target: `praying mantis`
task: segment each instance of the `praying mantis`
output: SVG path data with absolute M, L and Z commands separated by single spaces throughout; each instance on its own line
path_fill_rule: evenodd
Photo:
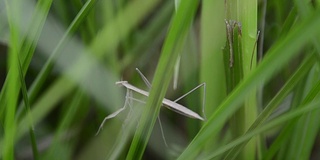
M 164 98 L 162 102 L 163 106 L 180 114 L 186 116 L 190 118 L 197 119 L 203 121 L 207 118 L 205 118 L 204 107 L 205 100 L 206 84 L 202 83 L 191 90 L 177 99 L 173 101 L 172 101 L 168 99 Z M 200 115 L 193 111 L 182 105 L 177 103 L 177 102 L 191 93 L 202 86 L 203 86 L 204 90 L 203 89 L 204 95 L 202 101 L 202 107 L 203 117 L 200 116 Z M 130 84 L 126 81 L 119 81 L 115 83 L 116 85 L 125 87 L 127 89 L 126 98 L 127 100 L 127 98 L 141 102 L 141 101 L 134 98 L 132 96 L 130 93 L 133 91 L 142 95 L 146 97 L 149 97 L 149 92 L 145 91 Z M 127 105 L 127 101 L 126 99 L 125 105 L 121 108 L 104 118 L 103 122 L 101 124 L 97 133 L 98 134 L 103 127 L 104 124 L 107 120 L 115 117 L 120 113 L 126 109 Z M 147 79 L 140 71 L 137 67 L 136 70 L 140 75 L 143 80 L 148 87 L 148 88 L 152 88 L 150 83 Z M 162 127 L 160 122 L 160 125 L 162 131 Z M 159 117 L 158 116 L 159 123 L 160 121 Z

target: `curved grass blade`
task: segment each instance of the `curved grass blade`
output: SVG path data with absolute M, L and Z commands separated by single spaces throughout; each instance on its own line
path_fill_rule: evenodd
M 14 158 L 14 138 L 16 134 L 16 126 L 15 115 L 18 98 L 19 85 L 17 77 L 19 77 L 18 64 L 19 66 L 18 60 L 18 56 L 21 50 L 19 40 L 20 33 L 18 27 L 15 22 L 17 22 L 18 17 L 19 13 L 18 9 L 19 9 L 17 1 L 6 0 L 5 2 L 9 24 L 10 32 L 9 46 L 8 55 L 8 70 L 12 73 L 7 75 L 7 90 L 0 92 L 6 95 L 5 96 L 6 104 L 2 99 L 1 102 L 2 102 L 1 109 L 5 109 L 4 124 L 4 141 L 2 146 L 6 146 L 2 149 L 1 148 L 2 159 L 13 160 Z
M 285 98 L 290 92 L 297 84 L 308 72 L 314 64 L 316 59 L 313 57 L 315 57 L 312 53 L 312 55 L 307 56 L 305 61 L 301 65 L 294 74 L 287 82 L 277 94 L 269 103 L 260 114 L 254 122 L 247 131 L 248 132 L 260 126 L 271 114 Z M 229 158 L 234 157 L 238 154 L 243 147 L 249 142 L 245 140 L 245 142 L 238 146 L 235 146 L 228 154 Z
M 320 110 L 315 110 L 315 111 L 307 113 L 306 113 L 299 118 L 294 125 L 294 129 L 292 133 L 291 131 L 291 142 L 289 146 L 288 144 L 286 158 L 293 159 L 297 158 L 298 159 L 311 159 L 311 155 L 313 146 L 316 141 L 316 135 L 318 134 L 319 130 L 319 112 Z M 305 91 L 303 92 L 309 91 L 312 85 L 319 86 L 319 64 L 315 65 L 311 71 L 305 84 Z M 308 93 L 318 92 L 320 89 L 320 87 L 313 89 Z
M 179 6 L 177 11 L 173 18 L 172 24 L 170 28 L 162 49 L 161 56 L 155 73 L 154 80 L 146 106 L 139 123 L 137 130 L 135 134 L 126 159 L 141 159 L 142 157 L 152 130 L 159 112 L 162 101 L 164 97 L 173 73 L 174 66 L 177 59 L 185 38 L 187 34 L 197 7 L 199 1 L 182 1 Z
M 295 119 L 291 121 L 287 124 L 277 138 L 272 144 L 267 153 L 265 154 L 264 159 L 266 160 L 273 159 L 273 157 L 276 152 L 276 151 L 280 150 L 284 143 L 285 145 L 286 141 L 288 141 L 294 130 L 294 128 L 298 120 L 299 119 Z M 302 102 L 302 105 L 299 106 L 297 107 L 300 108 L 304 105 L 308 104 L 312 101 L 318 100 L 319 99 L 320 81 L 318 81 L 313 87 L 308 94 L 304 99 Z M 287 153 L 286 151 L 285 154 Z M 280 155 L 282 155 L 281 153 Z M 283 156 L 285 156 L 284 154 Z
M 302 105 L 301 107 L 287 113 L 286 113 L 280 117 L 277 118 L 249 132 L 233 141 L 228 144 L 224 146 L 223 146 L 213 153 L 204 158 L 203 159 L 207 160 L 212 159 L 217 156 L 225 152 L 233 147 L 251 139 L 252 137 L 262 133 L 271 129 L 290 120 L 297 118 L 303 114 L 316 110 L 318 110 L 320 105 L 320 101 L 319 100 L 315 100 L 315 101 L 308 104 Z

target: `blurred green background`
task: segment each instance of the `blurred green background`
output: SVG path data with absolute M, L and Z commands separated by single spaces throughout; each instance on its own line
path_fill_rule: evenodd
M 319 37 L 320 17 L 319 0 L 297 0 L 293 1 L 261 0 L 218 1 L 206 0 L 199 1 L 143 0 L 0 0 L 0 159 L 180 159 L 319 159 L 319 130 L 320 98 L 319 63 L 320 50 Z M 205 122 L 190 118 L 161 106 L 162 98 L 174 100 L 183 95 L 201 83 L 205 83 L 207 88 L 200 88 L 177 102 L 206 118 Z M 134 92 L 129 98 L 124 87 L 120 87 L 114 84 L 122 80 L 127 81 L 134 86 L 150 92 L 150 97 L 144 97 Z M 114 118 L 107 120 L 100 133 L 96 134 L 104 118 L 125 105 L 127 109 Z M 150 90 L 135 69 L 139 69 L 153 85 Z M 202 112 L 202 101 L 205 97 L 205 116 Z M 158 116 L 162 120 L 159 126 Z

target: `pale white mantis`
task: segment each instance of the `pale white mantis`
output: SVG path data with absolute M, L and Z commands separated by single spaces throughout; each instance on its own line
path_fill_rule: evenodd
M 205 89 L 206 88 L 205 83 L 202 83 L 185 94 L 177 99 L 173 101 L 170 100 L 165 98 L 163 99 L 162 104 L 167 107 L 167 108 L 176 112 L 182 115 L 192 118 L 204 121 L 206 119 L 205 116 L 204 112 L 205 94 L 206 90 Z M 204 87 L 204 93 L 203 97 L 202 106 L 203 117 L 202 117 L 198 114 L 182 105 L 177 103 L 176 102 L 180 100 L 189 94 L 202 86 Z M 126 81 L 119 81 L 115 84 L 127 88 L 126 99 L 129 99 L 135 100 L 141 102 L 141 101 L 134 98 L 132 96 L 130 91 L 133 91 L 147 97 L 149 96 L 149 92 L 145 91 L 134 86 L 130 84 Z M 103 122 L 101 124 L 97 133 L 98 134 L 106 121 L 107 120 L 115 117 L 124 110 L 126 109 L 127 104 L 130 105 L 126 100 L 125 105 L 121 108 L 113 113 L 104 118 Z M 144 75 L 136 68 L 137 71 L 148 87 L 151 88 L 151 84 L 150 83 Z M 162 132 L 162 128 L 159 117 L 158 116 L 158 118 L 160 124 L 161 130 Z

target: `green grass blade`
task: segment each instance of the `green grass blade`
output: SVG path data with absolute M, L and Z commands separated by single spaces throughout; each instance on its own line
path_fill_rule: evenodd
M 82 91 L 78 89 L 74 95 L 71 102 L 62 119 L 55 133 L 50 147 L 46 156 L 46 158 L 50 159 L 54 158 L 56 159 L 60 159 L 59 157 L 61 156 L 59 152 L 58 146 L 63 142 L 63 144 L 68 144 L 68 142 L 63 141 L 63 137 L 66 131 L 68 131 L 68 128 L 71 124 L 74 119 L 76 112 L 82 104 L 87 104 L 83 102 L 85 101 L 85 99 L 83 91 Z
M 29 132 L 30 138 L 32 146 L 33 156 L 34 159 L 37 160 L 39 159 L 39 154 L 36 139 L 34 131 L 34 127 L 32 117 L 30 110 L 30 103 L 27 91 L 27 86 L 26 88 L 25 80 L 21 65 L 19 58 L 18 60 L 18 64 L 19 74 L 21 86 L 21 90 L 23 97 L 25 108 L 28 117 L 29 123 L 29 127 L 30 125 Z
M 199 65 L 199 58 L 197 48 L 198 47 L 196 42 L 195 41 L 196 32 L 194 27 L 191 27 L 190 31 L 189 32 L 185 41 L 186 41 L 182 48 L 184 48 L 179 52 L 183 53 L 183 54 L 179 56 L 180 60 L 181 67 L 180 71 L 181 75 L 180 82 L 183 82 L 181 86 L 183 93 L 186 93 L 193 89 L 194 87 L 200 85 L 201 81 L 199 83 L 199 71 L 198 73 Z M 198 106 L 203 106 L 202 102 L 201 102 L 203 94 L 203 89 L 202 91 L 198 90 L 200 91 L 194 93 L 192 97 L 191 95 L 184 99 L 185 105 L 190 109 L 199 113 L 202 113 L 202 109 Z M 186 123 L 188 139 L 191 140 L 196 135 L 198 131 L 201 127 L 201 121 L 195 121 L 194 119 L 188 118 L 187 117 Z
M 227 22 L 226 20 L 227 39 L 226 44 L 224 50 L 225 75 L 226 75 L 227 82 L 226 87 L 227 85 L 227 94 L 231 94 L 230 93 L 239 83 L 243 78 L 243 59 L 242 42 L 241 23 L 233 20 L 228 20 Z M 244 133 L 246 121 L 245 122 L 245 117 L 251 115 L 246 115 L 245 111 L 246 111 L 244 107 L 240 107 L 240 109 L 236 111 L 230 120 L 229 124 L 230 124 L 229 130 L 230 129 L 231 130 L 232 138 L 238 137 Z
M 242 143 L 245 141 L 247 141 L 252 138 L 252 137 L 262 133 L 271 129 L 279 125 L 289 121 L 293 119 L 297 118 L 303 114 L 316 110 L 319 110 L 320 101 L 318 100 L 315 101 L 310 103 L 306 105 L 304 105 L 297 109 L 291 111 L 257 128 L 240 137 L 224 146 L 220 148 L 206 157 L 205 160 L 210 159 L 212 159 L 220 154 L 224 153 L 225 152 L 233 147 Z
M 167 32 L 167 27 L 164 27 L 168 25 L 170 18 L 173 12 L 173 5 L 171 1 L 167 1 L 161 8 L 159 12 L 156 17 L 151 20 L 150 24 L 144 32 L 143 34 L 144 36 L 138 39 L 136 43 L 138 44 L 134 48 L 128 51 L 128 53 L 125 53 L 126 55 L 120 63 L 124 65 L 120 66 L 122 71 L 126 66 L 131 65 L 141 58 L 142 57 L 146 57 L 143 53 L 149 51 L 157 45 L 154 44 L 158 44 L 160 40 L 161 41 L 163 37 L 163 33 Z M 144 63 L 148 62 L 149 61 L 145 60 Z M 156 39 L 156 42 L 153 41 Z
M 309 55 L 306 59 L 300 66 L 290 79 L 287 82 L 277 94 L 268 104 L 264 109 L 259 115 L 252 125 L 250 127 L 247 132 L 249 132 L 254 129 L 260 126 L 271 114 L 286 97 L 292 90 L 302 78 L 304 78 L 313 65 L 316 59 L 311 55 Z M 249 142 L 247 141 L 246 141 L 240 145 L 235 147 L 228 153 L 230 157 L 236 157 L 237 153 Z
M 316 136 L 319 130 L 319 123 L 318 119 L 319 113 L 320 115 L 319 110 L 317 110 L 312 112 L 304 114 L 295 124 L 293 132 L 291 134 L 291 140 L 292 138 L 290 145 L 288 145 L 287 150 L 287 154 L 286 158 L 293 159 L 295 158 L 300 159 L 310 159 L 310 155 L 312 151 L 312 148 L 314 144 Z M 310 86 L 319 84 L 319 66 L 317 63 L 311 71 L 305 84 L 306 85 L 305 90 L 308 91 L 312 87 Z M 315 90 L 320 88 L 315 88 L 317 89 L 313 89 L 314 92 Z
M 264 157 L 264 159 L 269 160 L 267 159 L 272 159 L 276 151 L 280 149 L 290 137 L 290 134 L 294 131 L 294 127 L 297 122 L 298 119 L 295 119 L 289 122 L 284 128 L 280 134 L 277 138 L 273 143 L 268 151 Z M 313 87 L 304 100 L 303 99 L 302 105 L 309 104 L 307 103 L 312 103 L 311 100 L 315 101 L 319 99 L 315 98 L 316 96 L 318 97 L 320 96 L 316 94 L 319 94 L 320 88 L 320 81 L 318 81 Z M 300 105 L 299 107 L 301 107 Z
M 22 49 L 21 57 L 23 73 L 26 74 L 26 72 L 33 56 L 39 38 L 42 31 L 42 29 L 47 18 L 52 2 L 52 0 L 39 0 L 36 5 L 35 12 L 33 13 L 30 25 L 28 28 L 28 30 L 27 34 L 24 39 Z
M 281 29 L 281 31 L 279 37 L 284 37 L 284 35 L 285 35 L 293 28 L 294 28 L 295 25 L 297 21 L 297 8 L 295 7 L 293 7 L 289 13 L 289 14 L 286 19 Z
M 214 113 L 214 112 L 226 96 L 225 78 L 223 66 L 223 54 L 221 48 L 224 45 L 226 37 L 225 34 L 225 25 L 223 16 L 217 16 L 212 19 L 212 15 L 224 15 L 224 2 L 222 1 L 202 0 L 201 21 L 201 27 L 200 31 L 201 37 L 200 49 L 201 47 L 200 74 L 200 83 L 206 82 L 206 95 L 201 95 L 206 97 L 206 101 L 205 105 L 206 117 L 208 117 Z M 218 146 L 217 138 L 212 136 L 212 139 L 207 139 L 208 147 L 205 149 L 211 152 L 211 149 Z
M 257 34 L 257 0 L 244 0 L 242 1 L 225 1 L 226 18 L 227 42 L 224 51 L 224 59 L 226 76 L 227 88 L 227 92 L 228 94 L 237 86 L 240 81 L 250 73 L 256 64 L 256 42 L 257 36 L 253 36 Z M 257 112 L 256 103 L 256 91 L 254 90 L 249 93 L 245 93 L 248 95 L 245 101 L 242 105 L 232 116 L 230 119 L 228 130 L 230 128 L 233 138 L 237 137 L 243 134 L 256 117 Z M 240 159 L 254 159 L 256 151 L 256 140 L 252 140 L 252 141 L 243 151 L 237 158 Z
M 304 21 L 298 25 L 296 27 L 293 31 L 290 31 L 288 35 L 281 41 L 276 44 L 269 50 L 264 59 L 256 69 L 241 82 L 238 86 L 227 98 L 220 106 L 218 110 L 212 115 L 204 126 L 195 138 L 188 147 L 181 155 L 178 159 L 193 159 L 199 152 L 205 143 L 206 139 L 207 139 L 211 136 L 217 135 L 218 131 L 220 130 L 227 118 L 239 108 L 238 105 L 243 101 L 246 96 L 244 93 L 251 91 L 257 87 L 262 82 L 269 80 L 273 74 L 286 64 L 289 60 L 297 54 L 299 49 L 309 41 L 307 40 L 320 33 L 317 29 L 320 25 L 320 21 L 319 16 L 320 10 L 317 10 L 314 14 Z
M 256 53 L 257 49 L 255 44 L 257 40 L 258 8 L 258 0 L 243 0 L 238 2 L 238 14 L 239 20 L 242 24 L 242 37 L 241 42 L 242 48 L 242 55 L 243 63 L 242 67 L 244 77 L 248 76 L 255 67 L 257 58 Z M 242 131 L 243 132 L 250 127 L 250 126 L 254 121 L 257 117 L 257 101 L 256 90 L 254 90 L 245 94 L 249 95 L 248 96 L 245 101 L 244 106 L 242 110 L 242 115 L 239 115 L 244 118 L 242 120 L 244 125 Z M 250 160 L 255 160 L 255 155 L 257 151 L 256 147 L 259 142 L 257 139 L 252 139 L 246 146 L 241 154 L 237 159 Z
M 215 108 L 219 105 L 225 96 L 225 89 L 224 85 L 225 81 L 223 67 L 223 63 L 222 58 L 223 54 L 221 48 L 225 42 L 225 25 L 223 16 L 219 16 L 214 19 L 211 18 L 210 15 L 219 15 L 224 13 L 223 8 L 225 3 L 221 2 L 217 2 L 209 0 L 204 0 L 202 6 L 202 13 L 201 38 L 201 52 L 201 82 L 206 82 L 207 91 L 206 104 L 206 110 L 207 116 L 214 112 Z
M 18 60 L 18 56 L 20 52 L 20 46 L 19 39 L 20 33 L 17 25 L 19 12 L 18 1 L 5 1 L 10 31 L 9 49 L 8 64 L 8 72 L 10 69 L 11 73 L 7 75 L 7 84 L 8 86 L 6 91 L 2 91 L 2 93 L 5 93 L 6 103 L 1 105 L 2 108 L 5 109 L 4 136 L 4 141 L 3 146 L 5 146 L 1 151 L 3 159 L 10 160 L 14 160 L 14 138 L 16 134 L 16 130 L 15 113 L 18 99 L 19 83 L 17 77 L 19 76 L 18 65 L 19 65 Z M 0 101 L 3 102 L 3 100 Z
M 292 133 L 291 138 L 292 139 L 286 148 L 286 152 L 285 154 L 287 158 L 309 159 L 311 157 L 309 157 L 311 153 L 314 139 L 316 134 L 317 134 L 319 128 L 317 123 L 317 119 L 316 119 L 319 112 L 315 111 L 316 112 L 306 114 L 306 115 L 301 118 L 292 129 Z M 308 1 L 295 1 L 295 6 L 297 9 L 300 16 L 304 19 L 311 15 L 313 11 L 313 9 L 312 4 Z M 320 52 L 320 46 L 318 42 L 319 37 L 315 37 L 311 40 L 313 45 L 317 51 L 318 56 Z M 306 86 L 307 86 L 314 83 L 312 82 L 308 82 L 311 80 L 307 81 L 306 82 Z
M 115 52 L 110 52 L 113 51 L 117 47 L 121 40 L 123 40 L 129 33 L 137 24 L 137 23 L 142 21 L 145 17 L 159 2 L 159 0 L 145 1 L 140 0 L 138 1 L 134 1 L 128 4 L 118 16 L 111 22 L 106 27 L 102 28 L 92 42 L 91 41 L 90 49 L 93 53 L 99 57 L 104 56 L 110 57 L 110 54 L 115 54 Z M 130 19 L 127 18 L 130 17 Z
M 279 118 L 272 120 L 272 122 L 270 122 L 264 125 L 258 127 L 247 132 L 245 135 L 238 139 L 232 142 L 221 148 L 219 148 L 219 150 L 214 153 L 211 154 L 213 155 L 207 156 L 212 158 L 230 149 L 239 144 L 249 141 L 251 139 L 247 138 L 246 140 L 241 139 L 244 137 L 246 137 L 257 130 L 258 130 L 261 128 L 263 128 L 268 125 L 268 124 L 278 120 L 279 119 L 285 119 L 285 117 L 291 114 L 295 114 L 295 112 L 301 112 L 298 110 L 305 110 L 305 111 L 302 112 L 306 112 L 307 110 L 304 109 L 306 108 L 301 109 L 304 106 L 300 106 L 300 108 L 285 114 L 285 115 L 279 117 Z M 312 90 L 304 101 L 305 102 L 301 105 L 305 105 L 310 103 L 309 107 L 313 105 L 310 104 L 318 103 L 317 98 L 315 98 L 319 93 L 319 87 L 320 82 L 318 82 L 313 88 Z M 282 137 L 288 137 L 288 135 L 284 136 L 279 136 L 279 138 Z M 290 118 L 295 118 L 294 121 L 298 120 L 296 119 L 298 118 L 292 117 Z M 295 123 L 292 121 L 290 121 L 290 123 Z M 265 158 L 269 159 L 267 155 Z M 240 139 L 243 142 L 239 142 Z M 316 102 L 311 102 L 313 100 Z M 293 154 L 288 154 L 289 156 Z M 296 116 L 300 116 L 302 115 L 298 115 Z M 297 147 L 294 148 L 297 149 Z M 316 109 L 318 108 L 313 108 Z M 285 132 L 288 133 L 290 132 Z M 316 111 L 318 111 L 317 109 Z
M 103 86 L 93 91 L 91 89 L 90 91 L 94 98 L 106 100 L 106 96 L 110 98 L 107 103 L 112 103 L 113 106 L 120 106 L 119 99 L 120 94 L 119 89 L 113 84 L 117 79 L 109 71 L 98 65 L 98 68 L 92 68 L 99 63 L 93 58 L 85 54 L 76 64 L 65 72 L 70 78 L 63 76 L 57 79 L 38 99 L 33 106 L 32 112 L 34 123 L 35 124 L 39 123 L 55 106 L 75 88 L 76 84 L 75 82 L 70 80 L 71 79 L 83 84 L 83 78 L 92 78 L 86 85 L 92 84 L 92 79 L 96 80 L 94 84 L 99 84 L 103 80 Z M 109 51 L 118 46 L 120 41 L 136 26 L 142 21 L 159 1 L 151 1 L 137 0 L 139 1 L 134 1 L 128 4 L 120 14 L 109 24 L 105 26 L 93 41 L 89 48 L 91 53 L 100 58 L 105 55 L 105 53 L 111 54 Z M 16 140 L 20 139 L 27 131 L 29 126 L 26 120 L 26 116 L 23 116 L 19 122 L 19 128 L 18 135 L 16 136 Z M 98 71 L 102 70 L 103 74 L 95 75 L 86 76 L 91 72 L 90 68 Z M 120 26 L 122 26 L 120 36 L 113 37 L 113 31 L 117 29 Z M 84 52 L 81 48 L 77 48 L 76 52 Z M 127 17 L 131 17 L 132 15 L 134 18 L 128 21 Z M 95 92 L 104 92 L 97 95 Z M 0 145 L 0 150 L 2 150 L 3 145 Z M 0 144 L 4 144 L 1 138 Z M 140 8 L 137 13 L 136 8 Z M 109 93 L 110 89 L 114 93 Z M 85 88 L 89 86 L 81 86 Z
M 21 41 L 23 42 L 21 46 L 20 53 L 19 53 L 21 56 L 22 68 L 24 75 L 25 75 L 36 47 L 38 40 L 44 24 L 51 5 L 52 4 L 52 0 L 39 0 L 37 4 L 35 11 L 32 16 L 30 25 L 27 30 L 28 31 L 26 35 L 23 35 L 23 39 Z M 6 92 L 7 80 L 6 80 L 0 94 L 0 102 L 3 102 L 4 93 Z M 13 25 L 17 25 L 19 30 L 23 30 L 22 24 L 17 24 L 18 22 L 19 21 L 15 21 Z M 0 115 L 2 115 L 2 109 L 4 108 L 0 108 Z M 18 6 L 14 6 L 14 7 L 19 8 Z M 11 74 L 9 70 L 9 75 Z M 25 3 L 24 1 L 22 4 Z
M 38 122 L 42 119 L 43 119 L 46 114 L 53 109 L 53 108 L 58 102 L 69 94 L 75 86 L 75 83 L 71 82 L 69 81 L 71 80 L 61 78 L 61 79 L 57 80 L 54 85 L 51 86 L 39 99 L 33 106 L 31 113 L 33 116 L 33 120 L 34 124 L 40 123 Z M 28 119 L 27 115 L 24 115 L 20 121 L 18 126 L 19 130 L 17 137 L 16 135 L 16 140 L 20 139 L 22 135 L 24 135 L 28 129 L 29 127 Z M 62 89 L 65 92 L 61 92 Z
M 301 15 L 302 18 L 306 18 L 312 14 L 313 10 L 311 3 L 308 1 L 303 1 L 295 0 L 295 5 L 298 11 L 299 15 Z M 314 37 L 312 40 L 312 42 L 317 51 L 318 55 L 320 55 L 320 45 L 318 40 L 320 39 L 318 37 Z
M 163 46 L 161 56 L 157 67 L 151 89 L 149 98 L 148 98 L 145 110 L 143 113 L 139 124 L 127 156 L 127 159 L 141 159 L 143 155 L 145 149 L 153 127 L 158 114 L 170 80 L 172 76 L 175 63 L 178 57 L 181 45 L 184 43 L 184 40 L 188 32 L 195 13 L 197 7 L 198 1 L 182 1 L 179 6 L 177 11 L 173 18 L 172 25 L 170 28 L 167 36 Z
M 36 97 L 43 85 L 49 74 L 50 74 L 53 67 L 55 58 L 56 58 L 64 47 L 65 44 L 70 40 L 70 36 L 72 36 L 79 27 L 82 22 L 83 22 L 90 11 L 94 5 L 96 1 L 97 0 L 88 0 L 83 7 L 79 12 L 66 31 L 48 59 L 33 83 L 32 84 L 29 90 L 29 98 L 31 102 L 32 103 Z M 18 112 L 18 118 L 20 113 L 22 112 Z M 20 107 L 21 109 L 24 107 Z

